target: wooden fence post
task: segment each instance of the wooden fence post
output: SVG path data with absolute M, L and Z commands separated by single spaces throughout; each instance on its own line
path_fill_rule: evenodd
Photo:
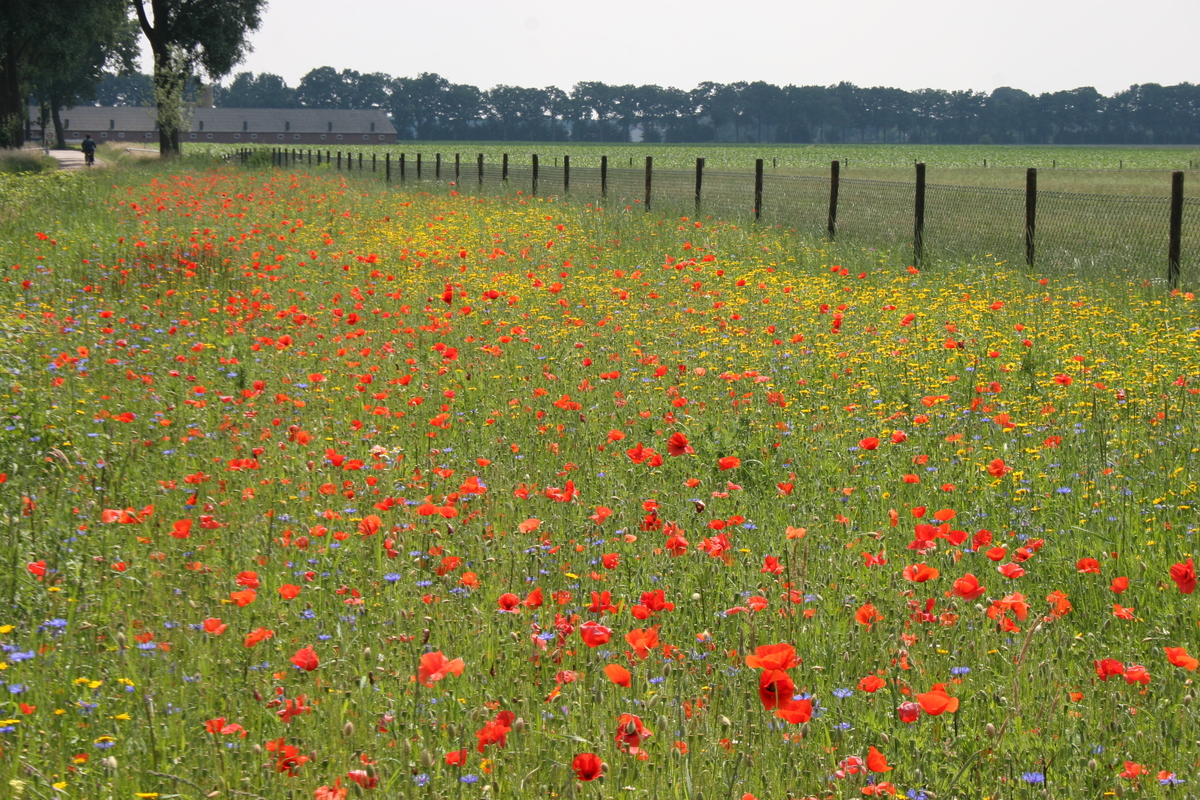
M 484 154 L 479 152 L 477 159 L 478 179 L 478 183 L 482 186 L 484 178 Z
M 840 178 L 840 162 L 835 160 L 831 162 L 830 183 L 830 194 L 827 226 L 827 230 L 831 241 L 836 239 L 837 221 L 837 212 Z
M 755 170 L 754 205 L 754 214 L 756 222 L 760 220 L 762 207 L 763 182 L 764 159 L 756 159 Z
M 440 153 L 435 153 L 435 180 L 440 182 L 441 178 L 441 165 L 442 159 Z
M 1168 260 L 1168 285 L 1171 290 L 1178 287 L 1180 272 L 1182 220 L 1184 193 L 1184 171 L 1175 171 L 1172 175 L 1172 189 L 1170 211 Z
M 607 181 L 608 159 L 606 155 L 601 157 L 600 177 L 601 179 L 601 192 L 602 198 L 606 198 L 607 194 Z
M 419 151 L 416 156 L 416 177 L 419 182 L 422 177 L 422 155 Z
M 391 169 L 390 152 L 385 154 L 385 182 L 390 183 L 391 177 Z
M 1036 205 L 1037 193 L 1037 168 L 1028 168 L 1026 179 L 1026 221 L 1025 230 L 1026 262 L 1028 267 L 1033 267 L 1035 260 Z
M 531 194 L 536 196 L 538 189 L 539 165 L 538 154 L 532 154 L 532 185 Z
M 644 203 L 645 211 L 649 212 L 651 208 L 652 165 L 652 157 L 647 155 L 645 167 L 645 192 Z
M 914 209 L 915 213 L 913 246 L 914 250 L 914 265 L 920 265 L 923 257 L 923 243 L 925 208 L 926 166 L 925 162 L 919 162 L 916 166 L 916 185 Z
M 696 158 L 695 173 L 695 203 L 696 213 L 700 214 L 702 191 L 703 174 L 705 163 L 705 159 L 701 157 Z
M 509 157 L 507 153 L 502 154 L 502 181 L 507 182 L 508 178 L 509 166 Z
M 399 156 L 399 174 L 401 183 L 406 182 L 406 158 L 405 153 L 401 152 Z
M 376 155 L 373 151 L 372 156 L 372 161 L 371 159 L 372 167 L 372 172 L 376 172 Z
M 363 154 L 361 151 L 358 155 L 358 168 L 361 173 L 363 166 Z
M 342 155 L 341 151 L 337 151 L 337 168 L 340 172 L 341 169 Z
M 455 183 L 457 184 L 460 180 L 460 154 L 456 152 L 454 157 L 455 169 Z
M 564 155 L 563 160 L 563 190 L 564 194 L 569 193 L 570 177 L 570 164 L 569 155 Z

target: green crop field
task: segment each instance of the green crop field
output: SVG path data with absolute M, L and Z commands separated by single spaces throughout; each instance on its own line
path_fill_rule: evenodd
M 0 175 L 0 349 L 7 423 L 0 433 L 0 503 L 5 570 L 0 577 L 0 784 L 11 797 L 108 798 L 708 798 L 1186 798 L 1198 779 L 1196 554 L 1200 336 L 1195 294 L 1114 276 L 946 258 L 917 268 L 904 250 L 825 241 L 801 229 L 574 197 L 427 182 L 402 185 L 324 168 L 217 165 L 198 155 L 178 164 L 126 164 L 85 174 Z M 1185 151 L 1124 151 L 1156 160 Z M 679 148 L 680 167 L 701 150 Z

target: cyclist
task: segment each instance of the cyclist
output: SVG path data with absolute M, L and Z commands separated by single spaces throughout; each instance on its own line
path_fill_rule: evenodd
M 94 155 L 97 148 L 97 142 L 90 137 L 90 134 L 86 134 L 81 146 L 85 159 L 86 166 L 93 166 L 95 161 Z

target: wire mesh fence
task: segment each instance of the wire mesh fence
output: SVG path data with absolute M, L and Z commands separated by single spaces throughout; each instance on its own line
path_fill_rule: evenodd
M 1122 196 L 1035 190 L 1036 174 L 1030 193 L 1022 190 L 914 182 L 867 180 L 829 177 L 760 175 L 761 199 L 756 208 L 756 182 L 753 174 L 704 170 L 702 159 L 694 170 L 653 169 L 653 164 L 603 158 L 600 167 L 571 165 L 568 159 L 505 158 L 500 164 L 474 155 L 363 158 L 326 150 L 324 161 L 332 167 L 391 182 L 428 181 L 452 182 L 476 190 L 577 198 L 613 207 L 698 215 L 784 227 L 817 237 L 909 252 L 915 259 L 983 259 L 1091 274 L 1109 273 L 1134 280 L 1195 286 L 1200 282 L 1200 200 L 1171 194 L 1168 186 L 1161 197 Z M 1167 268 L 1173 204 L 1180 217 L 1177 273 Z M 307 160 L 300 151 L 276 151 L 273 163 L 284 164 Z M 919 190 L 924 196 L 923 215 L 916 213 Z

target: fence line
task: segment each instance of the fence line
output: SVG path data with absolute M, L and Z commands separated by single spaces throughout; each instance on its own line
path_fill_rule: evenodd
M 1169 196 L 1137 197 L 1038 190 L 1036 168 L 1027 169 L 1025 190 L 926 183 L 925 163 L 914 164 L 914 182 L 850 179 L 841 177 L 842 162 L 832 161 L 828 177 L 769 175 L 758 158 L 751 182 L 745 173 L 705 172 L 705 159 L 697 158 L 694 171 L 654 169 L 652 157 L 646 157 L 644 166 L 614 166 L 602 155 L 599 169 L 572 167 L 569 155 L 551 165 L 533 155 L 528 166 L 511 163 L 507 152 L 499 165 L 485 163 L 482 152 L 476 156 L 474 169 L 455 152 L 452 179 L 440 153 L 435 154 L 432 177 L 418 152 L 412 170 L 403 151 L 394 162 L 388 152 L 381 171 L 374 153 L 368 165 L 362 154 L 328 150 L 315 152 L 315 163 L 350 172 L 371 172 L 387 181 L 464 181 L 464 174 L 479 186 L 527 188 L 530 194 L 594 196 L 608 204 L 712 214 L 811 231 L 832 240 L 840 238 L 886 246 L 909 246 L 917 266 L 930 257 L 976 257 L 986 254 L 999 260 L 1022 261 L 1028 266 L 1112 267 L 1143 272 L 1150 265 L 1170 289 L 1178 288 L 1185 265 L 1191 281 L 1200 273 L 1200 200 L 1184 198 L 1184 172 L 1173 171 Z M 314 150 L 270 149 L 272 165 L 314 164 Z M 255 153 L 263 150 L 246 148 L 236 154 L 241 163 L 249 163 Z

